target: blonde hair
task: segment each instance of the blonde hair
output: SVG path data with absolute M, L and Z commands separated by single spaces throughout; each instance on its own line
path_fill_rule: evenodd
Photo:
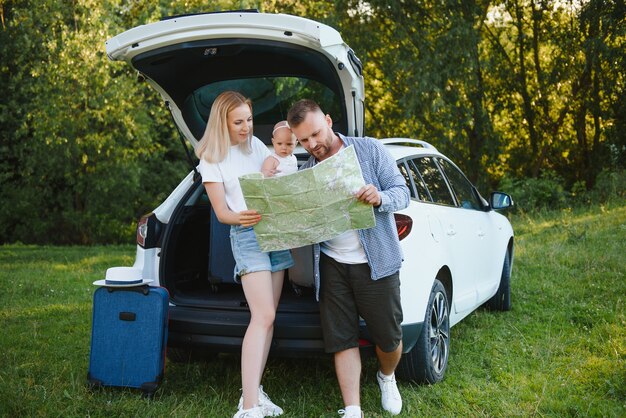
M 218 163 L 224 160 L 228 154 L 231 145 L 227 119 L 229 113 L 234 109 L 246 103 L 252 113 L 252 106 L 251 101 L 238 92 L 232 91 L 225 91 L 218 96 L 213 103 L 205 131 L 197 146 L 195 151 L 196 155 L 199 159 L 203 159 L 210 163 Z M 246 154 L 251 154 L 251 147 L 252 129 L 247 141 L 239 145 L 242 151 Z

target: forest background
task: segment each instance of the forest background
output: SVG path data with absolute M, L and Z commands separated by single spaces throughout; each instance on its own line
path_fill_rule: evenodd
M 0 0 L 0 244 L 13 242 L 52 244 L 132 243 L 137 218 L 158 205 L 190 169 L 174 123 L 157 93 L 125 64 L 107 60 L 104 41 L 128 29 L 172 15 L 254 8 L 270 13 L 286 13 L 318 20 L 337 29 L 363 62 L 366 91 L 366 135 L 377 137 L 410 137 L 429 141 L 459 165 L 483 193 L 499 188 L 512 194 L 520 210 L 531 211 L 626 197 L 626 84 L 626 8 L 623 0 L 387 1 L 338 0 L 334 2 L 301 0 L 227 1 L 171 0 Z

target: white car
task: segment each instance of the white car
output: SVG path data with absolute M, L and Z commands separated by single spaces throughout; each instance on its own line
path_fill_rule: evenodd
M 364 121 L 364 86 L 361 63 L 336 30 L 318 22 L 294 16 L 251 12 L 229 12 L 175 17 L 131 29 L 107 41 L 106 48 L 109 59 L 129 62 L 161 95 L 181 133 L 191 146 L 196 146 L 204 130 L 212 102 L 224 90 L 237 90 L 253 100 L 254 134 L 270 146 L 271 127 L 285 117 L 292 103 L 301 98 L 313 98 L 333 118 L 333 129 L 349 136 L 362 136 Z M 450 349 L 450 327 L 484 303 L 498 310 L 510 310 L 510 276 L 513 257 L 513 230 L 507 218 L 494 211 L 513 205 L 509 195 L 494 192 L 488 203 L 451 161 L 426 142 L 401 138 L 383 140 L 406 179 L 412 197 L 409 207 L 395 215 L 405 259 L 400 273 L 403 310 L 403 346 L 405 351 L 397 375 L 413 381 L 435 383 L 444 377 Z M 217 222 L 189 152 L 192 170 L 161 205 L 138 222 L 135 267 L 143 269 L 143 276 L 154 280 L 153 285 L 166 287 L 170 292 L 169 358 L 182 361 L 195 352 L 206 356 L 216 352 L 239 351 L 250 315 L 241 286 L 233 282 L 233 262 L 228 235 L 228 227 Z M 296 265 L 289 271 L 276 316 L 272 354 L 290 356 L 323 353 L 318 307 L 313 290 L 311 247 L 293 249 Z M 363 323 L 362 352 L 374 352 Z M 308 158 L 300 148 L 300 160 Z

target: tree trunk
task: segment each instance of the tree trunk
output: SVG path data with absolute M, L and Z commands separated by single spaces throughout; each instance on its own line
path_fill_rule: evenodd
M 530 174 L 533 178 L 538 176 L 541 164 L 539 153 L 539 136 L 535 126 L 536 120 L 535 113 L 527 80 L 528 77 L 525 63 L 524 20 L 523 6 L 516 2 L 514 15 L 516 20 L 515 24 L 518 32 L 516 49 L 518 53 L 519 67 L 518 80 L 519 92 L 522 97 L 523 103 L 523 113 L 528 129 L 529 141 L 530 141 L 532 161 Z

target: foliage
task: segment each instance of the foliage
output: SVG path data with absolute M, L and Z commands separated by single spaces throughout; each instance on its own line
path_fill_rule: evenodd
M 0 242 L 67 243 L 130 242 L 135 218 L 159 204 L 189 169 L 172 120 L 156 92 L 145 83 L 140 83 L 127 65 L 106 60 L 103 41 L 134 26 L 152 22 L 169 15 L 253 8 L 270 13 L 288 13 L 321 21 L 338 29 L 363 62 L 366 87 L 366 134 L 377 137 L 406 136 L 429 140 L 455 161 L 481 189 L 494 189 L 502 179 L 528 179 L 528 185 L 518 185 L 531 194 L 531 184 L 548 185 L 547 173 L 556 173 L 564 189 L 572 191 L 583 200 L 584 190 L 592 190 L 601 171 L 621 172 L 626 162 L 626 42 L 626 10 L 622 0 L 588 0 L 576 2 L 518 0 L 503 2 L 469 1 L 465 2 L 344 0 L 334 2 L 283 0 L 136 0 L 0 0 L 0 82 L 3 87 L 0 115 Z
M 451 329 L 452 351 L 445 380 L 437 385 L 426 386 L 398 383 L 405 405 L 401 417 L 432 416 L 461 417 L 540 416 L 626 417 L 626 326 L 624 265 L 626 210 L 622 200 L 621 205 L 589 206 L 583 210 L 549 211 L 540 216 L 512 215 L 516 238 L 511 291 L 513 310 L 502 314 L 478 310 Z M 133 264 L 134 247 L 47 247 L 8 245 L 0 247 L 0 289 L 0 320 L 3 325 L 0 341 L 3 363 L 0 373 L 0 415 L 9 417 L 30 416 L 78 416 L 223 417 L 233 415 L 240 393 L 240 360 L 238 355 L 221 355 L 213 361 L 188 364 L 167 363 L 164 381 L 153 401 L 143 400 L 137 391 L 109 389 L 90 391 L 85 383 L 89 357 L 93 281 L 102 278 L 106 267 Z M 274 401 L 285 409 L 285 417 L 335 417 L 342 404 L 330 357 L 284 359 L 271 356 L 262 383 Z M 380 392 L 375 380 L 376 362 L 366 361 L 362 372 L 362 401 L 367 417 L 386 417 L 380 406 Z
M 611 171 L 605 170 L 599 174 L 593 189 L 588 195 L 591 202 L 598 203 L 604 203 L 614 199 L 618 201 L 624 201 L 626 198 L 626 170 L 618 171 Z
M 0 33 L 2 54 L 13 59 L 2 61 L 3 84 L 10 93 L 0 109 L 2 128 L 2 173 L 0 179 L 0 200 L 11 203 L 0 208 L 0 242 L 19 240 L 24 242 L 83 243 L 125 241 L 132 237 L 132 223 L 139 214 L 152 208 L 177 182 L 185 171 L 185 162 L 174 131 L 153 92 L 137 82 L 128 67 L 107 62 L 104 52 L 104 39 L 121 30 L 120 23 L 127 17 L 125 9 L 112 2 L 85 0 L 70 2 L 42 1 L 4 4 L 6 28 Z
M 546 172 L 538 178 L 520 178 L 506 177 L 500 182 L 499 190 L 508 193 L 512 196 L 515 203 L 514 211 L 531 213 L 535 214 L 542 211 L 563 208 L 570 208 L 583 206 L 591 204 L 601 204 L 613 201 L 620 202 L 626 198 L 626 174 L 625 170 L 617 171 L 604 170 L 598 175 L 595 185 L 591 190 L 587 190 L 586 186 L 583 181 L 575 183 L 568 191 L 563 180 L 554 172 Z
M 562 180 L 555 173 L 545 173 L 541 178 L 532 178 L 512 179 L 506 178 L 501 181 L 500 186 L 501 190 L 512 195 L 517 210 L 532 212 L 543 209 L 555 209 L 565 207 L 567 202 L 567 195 L 562 184 Z
M 430 141 L 462 165 L 470 179 L 481 184 L 496 184 L 505 175 L 538 178 L 543 170 L 557 171 L 569 184 L 582 180 L 591 189 L 596 174 L 602 169 L 604 144 L 612 143 L 623 164 L 625 130 L 613 129 L 623 124 L 625 63 L 624 58 L 626 31 L 624 2 L 596 0 L 568 3 L 555 1 L 467 2 L 401 2 L 344 0 L 338 9 L 350 17 L 340 19 L 344 36 L 357 52 L 362 52 L 365 64 L 370 134 L 377 136 L 406 135 Z

